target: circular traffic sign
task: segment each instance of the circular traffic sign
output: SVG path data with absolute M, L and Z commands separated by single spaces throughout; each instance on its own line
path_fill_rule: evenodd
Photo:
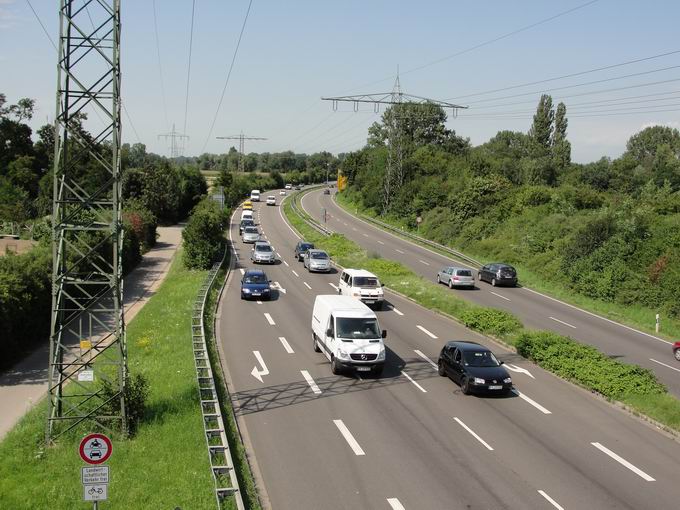
M 107 461 L 112 452 L 112 444 L 109 438 L 102 434 L 94 433 L 86 436 L 82 439 L 79 448 L 79 453 L 82 460 L 89 464 L 97 465 Z

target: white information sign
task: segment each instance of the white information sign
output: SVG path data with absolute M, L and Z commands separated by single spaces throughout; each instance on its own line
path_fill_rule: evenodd
M 108 484 L 98 484 L 94 485 L 83 485 L 84 493 L 84 501 L 102 501 L 108 499 Z
M 90 382 L 94 381 L 94 371 L 92 370 L 81 370 L 78 374 L 78 381 L 81 382 Z
M 109 466 L 94 466 L 92 467 L 81 467 L 81 477 L 83 485 L 92 485 L 109 484 Z

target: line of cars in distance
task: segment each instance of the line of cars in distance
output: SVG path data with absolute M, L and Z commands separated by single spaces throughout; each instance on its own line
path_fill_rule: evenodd
M 492 263 L 482 266 L 478 271 L 477 277 L 479 281 L 485 281 L 489 283 L 493 286 L 516 286 L 518 282 L 517 273 L 514 267 L 510 265 L 501 263 Z M 475 280 L 473 272 L 470 268 L 466 268 L 453 266 L 448 266 L 441 269 L 437 274 L 436 279 L 437 283 L 441 283 L 449 286 L 449 288 L 475 288 Z

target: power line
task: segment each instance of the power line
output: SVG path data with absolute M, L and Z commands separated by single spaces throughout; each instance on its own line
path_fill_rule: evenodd
M 204 152 L 213 131 L 224 97 L 232 72 L 238 52 L 242 38 L 250 12 L 253 0 L 250 0 L 241 29 L 228 72 L 222 91 L 220 99 L 217 106 L 213 120 L 201 152 Z
M 448 98 L 450 100 L 466 98 L 495 93 L 524 87 L 564 79 L 615 68 L 642 62 L 675 54 L 680 53 L 680 50 L 675 50 L 669 52 L 610 65 L 555 77 L 501 88 L 470 94 Z
M 169 130 L 169 123 L 165 90 L 164 85 L 164 81 L 162 69 L 162 63 L 161 59 L 159 37 L 158 32 L 157 15 L 156 4 L 155 0 L 152 0 L 152 5 L 154 26 L 155 40 L 156 44 L 158 65 L 163 105 L 164 115 L 166 126 L 166 130 L 170 131 Z
M 55 43 L 49 34 L 45 26 L 32 5 L 30 1 L 31 0 L 26 0 L 27 5 L 28 4 L 36 19 L 39 23 L 48 39 L 56 51 L 58 51 Z
M 138 142 L 141 144 L 143 143 L 140 138 L 138 133 L 126 108 L 124 103 L 121 99 L 121 105 L 130 125 L 137 138 Z
M 195 0 L 193 0 L 192 3 L 191 26 L 190 31 L 189 52 L 188 59 L 187 77 L 186 84 L 186 89 L 185 104 L 184 115 L 183 134 L 186 135 L 187 119 L 188 110 L 189 90 L 190 79 L 191 63 L 192 56 L 193 36 L 194 24 L 195 4 Z

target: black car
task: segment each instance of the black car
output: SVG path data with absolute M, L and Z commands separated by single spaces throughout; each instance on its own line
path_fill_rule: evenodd
M 264 299 L 268 300 L 271 299 L 271 292 L 270 281 L 267 277 L 266 273 L 262 270 L 250 269 L 245 272 L 241 281 L 241 299 L 254 298 L 258 300 Z
M 325 188 L 323 192 L 324 195 L 330 195 L 330 189 L 326 188 Z
M 517 286 L 517 274 L 515 268 L 510 265 L 502 263 L 492 263 L 484 266 L 478 271 L 478 279 L 481 281 L 487 281 L 493 286 L 502 285 Z
M 239 234 L 243 234 L 242 233 L 245 227 L 250 226 L 255 226 L 255 223 L 253 219 L 242 219 L 239 225 Z
M 508 394 L 513 388 L 511 378 L 507 371 L 489 349 L 475 342 L 459 341 L 450 341 L 442 349 L 438 361 L 438 375 L 449 377 L 459 384 L 464 394 L 477 393 L 485 393 Z
M 315 248 L 314 244 L 309 242 L 303 241 L 299 241 L 296 245 L 294 251 L 294 256 L 298 261 L 302 261 L 304 254 L 307 250 Z

